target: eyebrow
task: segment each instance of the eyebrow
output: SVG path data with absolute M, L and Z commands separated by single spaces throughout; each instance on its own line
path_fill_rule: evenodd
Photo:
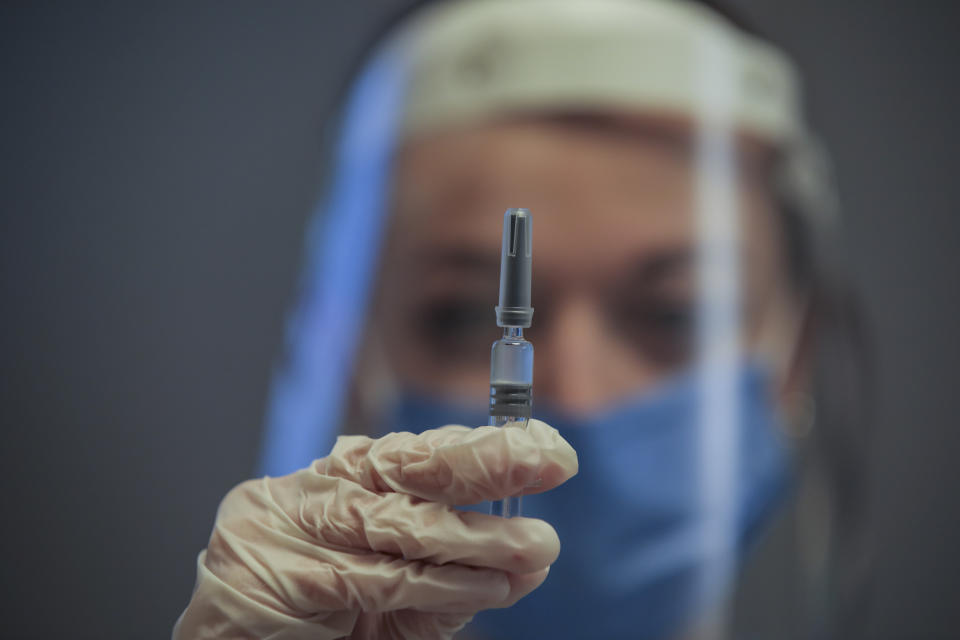
M 454 248 L 448 247 L 435 250 L 418 250 L 414 261 L 415 269 L 423 273 L 450 271 L 488 276 L 499 271 L 500 261 L 499 252 L 469 247 Z M 682 246 L 654 251 L 647 255 L 642 255 L 629 266 L 614 277 L 625 275 L 635 283 L 652 283 L 675 274 L 689 268 L 694 260 L 694 252 L 690 247 Z
M 689 268 L 694 263 L 694 251 L 688 247 L 678 247 L 658 251 L 649 256 L 645 256 L 636 261 L 629 270 L 632 277 L 638 280 L 647 281 L 655 280 L 670 275 L 678 271 Z

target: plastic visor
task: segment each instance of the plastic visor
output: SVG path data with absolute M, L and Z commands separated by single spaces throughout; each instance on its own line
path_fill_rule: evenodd
M 410 111 L 407 94 L 416 50 L 398 41 L 376 58 L 357 81 L 346 110 L 329 195 L 318 209 L 308 238 L 307 259 L 299 301 L 289 321 L 287 362 L 276 378 L 265 429 L 260 472 L 271 475 L 287 474 L 328 453 L 342 424 L 345 398 L 366 314 L 386 220 L 386 204 L 393 152 Z M 707 28 L 694 40 L 690 108 L 686 115 L 694 121 L 696 185 L 696 276 L 698 289 L 696 355 L 692 364 L 700 394 L 698 422 L 699 493 L 705 525 L 699 534 L 705 563 L 699 579 L 704 598 L 724 589 L 731 579 L 736 563 L 735 488 L 738 467 L 737 448 L 742 411 L 734 385 L 744 349 L 741 343 L 741 207 L 737 194 L 735 134 L 739 127 L 737 110 L 742 98 L 736 91 L 743 71 L 735 47 L 723 33 Z

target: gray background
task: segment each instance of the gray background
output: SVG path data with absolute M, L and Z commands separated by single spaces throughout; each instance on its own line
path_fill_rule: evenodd
M 170 4 L 132 7 L 124 3 L 4 3 L 0 8 L 0 259 L 2 274 L 0 413 L 2 417 L 3 637 L 164 637 L 190 595 L 196 553 L 205 543 L 220 496 L 252 471 L 270 376 L 300 263 L 303 230 L 322 175 L 324 129 L 349 64 L 386 10 L 400 2 L 323 2 Z M 880 346 L 882 404 L 872 456 L 873 487 L 878 497 L 878 586 L 871 638 L 957 638 L 960 591 L 958 479 L 958 276 L 957 81 L 958 41 L 951 3 L 739 0 L 733 3 L 794 54 L 807 73 L 813 117 L 835 152 L 846 211 L 847 260 L 865 295 Z

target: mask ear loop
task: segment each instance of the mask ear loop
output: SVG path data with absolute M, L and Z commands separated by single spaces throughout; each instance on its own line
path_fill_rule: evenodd
M 781 422 L 781 428 L 792 441 L 803 441 L 811 435 L 817 419 L 817 405 L 816 398 L 804 388 L 804 383 L 809 379 L 809 375 L 814 332 L 816 323 L 816 303 L 812 295 L 807 293 L 800 305 L 799 315 L 801 319 L 793 335 L 792 345 L 788 355 L 784 358 L 782 395 L 786 419 Z
M 818 302 L 815 293 L 807 292 L 798 306 L 798 315 L 801 319 L 796 325 L 788 354 L 781 360 L 783 385 L 779 391 L 785 410 L 785 420 L 780 421 L 780 429 L 789 440 L 796 457 L 800 461 L 793 523 L 795 543 L 799 559 L 798 580 L 801 595 L 802 619 L 811 626 L 804 634 L 819 638 L 827 631 L 823 626 L 829 606 L 829 595 L 824 586 L 827 582 L 835 522 L 835 507 L 829 483 L 821 466 L 810 456 L 817 419 L 817 403 L 815 397 L 802 386 L 808 382 L 818 318 Z
M 788 419 L 783 422 L 784 430 L 794 443 L 803 461 L 796 500 L 795 537 L 800 559 L 800 578 L 803 608 L 803 618 L 810 626 L 806 631 L 812 638 L 827 635 L 827 614 L 830 608 L 828 582 L 836 521 L 836 507 L 826 472 L 816 458 L 807 454 L 813 446 L 817 416 L 817 403 L 813 394 L 799 389 L 789 392 L 786 401 L 789 410 Z M 803 319 L 798 332 L 786 377 L 786 387 L 798 387 L 809 378 L 818 319 L 818 301 L 815 293 L 808 293 L 804 302 Z

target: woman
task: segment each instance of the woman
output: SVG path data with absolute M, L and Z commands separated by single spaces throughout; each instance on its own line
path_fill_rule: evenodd
M 813 393 L 821 381 L 819 353 L 837 323 L 824 291 L 822 250 L 831 225 L 831 194 L 816 145 L 801 117 L 796 72 L 774 48 L 704 5 L 664 0 L 463 0 L 419 6 L 388 33 L 358 75 L 346 107 L 334 178 L 312 244 L 302 300 L 292 324 L 290 361 L 276 388 L 264 458 L 265 478 L 242 483 L 223 500 L 208 548 L 198 558 L 198 584 L 174 637 L 449 638 L 466 626 L 470 637 L 664 638 L 722 634 L 728 628 L 785 636 L 828 633 L 836 564 L 838 512 L 849 514 L 849 457 L 857 445 L 850 429 L 812 423 Z M 481 428 L 494 323 L 501 213 L 510 206 L 529 207 L 534 214 L 534 321 L 528 337 L 536 347 L 535 418 L 526 429 Z M 759 629 L 737 618 L 732 593 L 751 598 L 746 559 L 759 566 L 759 588 L 790 584 L 783 629 Z M 456 508 L 519 493 L 525 493 L 525 518 L 506 519 Z M 763 564 L 778 568 L 775 584 L 764 578 Z

